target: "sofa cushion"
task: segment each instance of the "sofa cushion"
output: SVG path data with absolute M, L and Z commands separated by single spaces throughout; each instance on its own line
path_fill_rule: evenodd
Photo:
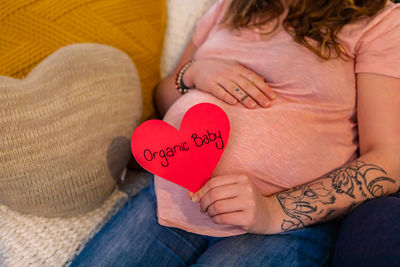
M 21 212 L 44 216 L 68 216 L 88 211 L 100 205 L 116 188 L 116 180 L 119 179 L 131 155 L 129 138 L 140 121 L 142 104 L 139 79 L 133 63 L 127 55 L 112 47 L 96 44 L 76 44 L 62 48 L 43 61 L 25 78 L 21 80 L 7 77 L 0 77 L 0 125 L 2 137 L 0 141 L 0 203 Z
M 165 19 L 165 0 L 115 0 L 111 1 L 93 0 L 76 0 L 62 1 L 40 0 L 28 1 L 5 1 L 0 9 L 0 75 L 21 78 L 25 77 L 32 69 L 49 55 L 61 47 L 74 43 L 99 43 L 113 46 L 127 53 L 135 63 L 141 78 L 143 93 L 143 117 L 147 117 L 153 112 L 152 97 L 152 90 L 160 78 L 159 66 L 164 35 Z
M 193 30 L 197 20 L 218 0 L 198 0 L 194 1 L 180 0 L 167 0 L 167 25 L 165 39 L 161 62 L 161 71 L 162 77 L 165 77 L 171 73 L 177 63 L 184 48 L 190 39 Z

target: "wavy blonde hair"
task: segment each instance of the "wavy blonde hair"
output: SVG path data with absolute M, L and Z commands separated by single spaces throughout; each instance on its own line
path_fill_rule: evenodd
M 232 0 L 223 20 L 228 27 L 235 29 L 250 27 L 261 27 L 267 23 L 272 21 L 276 21 L 275 28 L 268 32 L 263 32 L 263 34 L 268 34 L 276 30 L 280 23 L 279 19 L 286 7 L 282 1 L 287 1 L 286 5 L 289 9 L 288 14 L 283 20 L 282 24 L 286 31 L 290 33 L 296 42 L 303 45 L 323 59 L 338 58 L 347 58 L 347 54 L 344 48 L 338 41 L 337 35 L 344 26 L 349 23 L 362 18 L 370 17 L 376 14 L 384 7 L 388 0 L 296 0 L 292 1 L 288 0 Z

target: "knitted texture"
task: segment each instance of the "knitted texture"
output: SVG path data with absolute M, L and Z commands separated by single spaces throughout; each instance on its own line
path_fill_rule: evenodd
M 65 0 L 61 1 L 43 0 L 0 0 L 0 74 L 16 78 L 23 78 L 38 64 L 49 55 L 61 47 L 74 43 L 99 43 L 113 46 L 127 53 L 135 63 L 141 78 L 143 93 L 143 118 L 147 117 L 153 113 L 152 96 L 153 88 L 160 79 L 159 69 L 162 45 L 164 36 L 165 18 L 165 0 Z
M 63 266 L 68 260 L 73 258 L 82 248 L 89 238 L 95 234 L 127 200 L 126 194 L 116 190 L 100 207 L 86 214 L 65 218 L 46 218 L 23 214 L 13 211 L 0 204 L 0 266 L 4 267 L 25 266 L 37 267 L 42 266 Z
M 218 0 L 197 0 L 193 1 L 183 0 L 167 0 L 167 20 L 166 33 L 161 62 L 161 73 L 162 77 L 168 76 L 174 69 L 182 53 L 184 48 L 189 41 L 197 20 Z
M 0 203 L 21 212 L 44 216 L 68 216 L 88 211 L 100 205 L 114 191 L 116 184 L 130 157 L 130 138 L 141 117 L 141 99 L 140 82 L 135 67 L 127 55 L 112 47 L 96 44 L 76 44 L 62 48 L 47 58 L 30 73 L 25 79 L 19 80 L 7 77 L 0 77 L 0 127 L 1 131 L 0 148 Z

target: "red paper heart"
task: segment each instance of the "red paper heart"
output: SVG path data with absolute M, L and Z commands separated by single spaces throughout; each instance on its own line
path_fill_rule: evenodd
M 229 120 L 225 112 L 217 106 L 209 103 L 201 103 L 190 108 L 184 116 L 179 130 L 164 121 L 158 120 L 150 120 L 143 123 L 134 131 L 131 141 L 131 147 L 133 155 L 139 164 L 148 171 L 194 192 L 201 188 L 209 178 L 217 165 L 227 144 L 229 136 L 230 128 Z

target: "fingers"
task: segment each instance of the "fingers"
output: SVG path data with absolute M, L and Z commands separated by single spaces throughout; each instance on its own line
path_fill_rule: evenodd
M 252 71 L 242 66 L 241 66 L 235 70 L 241 70 L 241 72 L 233 73 L 227 77 L 222 78 L 218 81 L 220 89 L 224 89 L 239 102 L 246 107 L 250 109 L 256 108 L 258 106 L 266 108 L 270 106 L 272 100 L 276 98 L 276 95 L 268 85 L 263 78 Z
M 269 107 L 271 102 L 277 96 L 267 83 L 262 76 L 242 65 L 238 62 L 234 60 L 226 60 L 209 58 L 207 59 L 198 59 L 194 65 L 189 68 L 188 74 L 192 73 L 192 79 L 197 89 L 210 93 L 226 103 L 233 105 L 239 102 L 246 107 L 251 109 L 258 107 Z
M 247 69 L 245 69 L 247 70 L 240 73 L 242 74 L 240 74 L 243 78 L 247 80 L 255 86 L 264 94 L 271 100 L 275 99 L 277 96 L 276 94 L 267 83 L 264 78 L 258 75 L 252 71 Z M 247 87 L 243 87 L 241 88 L 245 88 Z
M 261 90 L 248 80 L 240 76 L 241 77 L 237 77 L 236 82 L 238 86 L 235 89 L 235 93 L 234 91 L 233 96 L 237 96 L 241 99 L 237 99 L 246 106 L 246 103 L 247 99 L 242 100 L 246 95 L 250 96 L 252 100 L 253 100 L 258 103 L 261 107 L 268 107 L 271 105 L 271 101 Z
M 244 181 L 247 177 L 243 175 L 235 176 L 237 175 L 228 175 L 224 176 L 219 176 L 210 178 L 205 185 L 194 194 L 192 198 L 193 201 L 196 202 L 200 201 L 201 198 L 212 189 L 220 186 L 234 184 L 241 183 L 239 182 Z
M 234 212 L 240 211 L 244 211 L 246 208 L 244 202 L 239 198 L 233 198 L 229 199 L 219 200 L 210 205 L 208 208 L 205 212 L 207 212 L 208 216 L 213 217 L 220 214 Z
M 232 225 L 241 226 L 245 225 L 246 221 L 242 211 L 236 211 L 238 212 L 224 213 L 220 214 L 213 217 L 212 218 L 213 222 L 217 224 Z
M 201 200 L 200 207 L 201 212 L 206 212 L 215 202 L 227 199 L 233 198 L 238 196 L 240 192 L 239 192 L 237 184 L 228 184 L 230 185 L 220 186 L 216 187 L 207 192 L 202 198 Z
M 213 95 L 225 102 L 229 104 L 233 105 L 237 103 L 237 100 L 224 89 L 221 85 L 217 84 L 215 84 L 213 91 L 212 90 Z
M 257 102 L 254 101 L 252 97 L 251 97 L 244 91 L 235 83 L 231 81 L 227 82 L 225 82 L 224 86 L 223 84 L 224 89 L 228 92 L 234 97 L 242 104 L 246 107 L 250 109 L 256 108 L 257 106 Z

